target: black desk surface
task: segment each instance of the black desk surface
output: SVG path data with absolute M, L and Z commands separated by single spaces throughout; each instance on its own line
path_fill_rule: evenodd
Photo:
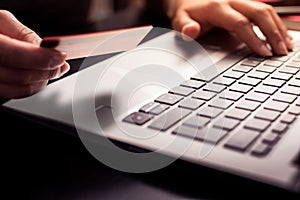
M 2 195 L 9 197 L 8 199 L 17 199 L 70 200 L 121 199 L 213 199 L 254 199 L 266 196 L 270 198 L 299 199 L 300 196 L 269 186 L 220 172 L 197 166 L 181 161 L 177 161 L 169 166 L 158 171 L 142 174 L 128 174 L 114 170 L 102 164 L 88 153 L 78 137 L 69 135 L 62 131 L 59 131 L 7 113 L 1 112 L 2 135 L 2 153 L 3 155 L 1 160 L 2 170 L 1 180 L 2 184 Z
M 105 166 L 88 153 L 78 137 L 69 135 L 64 132 L 45 126 L 5 112 L 0 111 L 1 126 L 2 156 L 1 160 L 2 172 L 1 178 L 2 186 L 2 196 L 8 199 L 61 200 L 129 199 L 162 199 L 164 200 L 173 199 L 255 199 L 264 196 L 271 198 L 300 199 L 298 195 L 292 194 L 282 190 L 259 183 L 187 163 L 182 161 L 178 161 L 163 169 L 151 173 L 141 174 L 129 174 L 117 171 Z

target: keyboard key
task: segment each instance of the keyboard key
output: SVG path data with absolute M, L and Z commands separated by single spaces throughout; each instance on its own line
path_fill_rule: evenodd
M 296 115 L 296 116 L 300 115 L 300 107 L 298 106 L 292 106 L 291 108 L 290 106 L 289 113 L 289 114 Z
M 225 117 L 231 118 L 239 120 L 241 120 L 241 121 L 246 119 L 249 115 L 250 117 L 251 112 L 248 111 L 235 108 L 233 108 L 229 110 L 225 113 Z
M 183 99 L 184 98 L 180 96 L 167 93 L 168 94 L 164 94 L 159 97 L 154 101 L 160 103 L 161 103 L 169 105 L 174 105 Z
M 300 80 L 298 79 L 293 79 L 289 81 L 288 84 L 288 85 L 296 87 L 300 87 Z
M 232 71 L 226 71 L 223 75 L 223 76 L 228 78 L 239 79 L 244 76 L 244 73 L 235 71 L 230 70 Z
M 289 56 L 274 56 L 270 59 L 272 60 L 276 60 L 278 61 L 285 62 L 287 61 L 291 58 Z
M 296 102 L 296 106 L 300 106 L 300 100 L 299 98 Z
M 300 69 L 300 65 L 299 61 L 297 62 L 296 63 L 294 59 L 294 62 L 290 62 L 285 65 L 288 67 L 290 67 Z M 300 59 L 300 58 L 299 57 L 299 59 Z M 297 60 L 296 59 L 296 61 L 297 61 Z
M 276 71 L 278 72 L 274 72 L 271 76 L 272 79 L 277 79 L 287 81 L 291 79 L 292 77 L 292 75 L 291 74 L 283 73 Z
M 252 155 L 259 156 L 264 156 L 268 154 L 272 149 L 268 144 L 262 143 L 260 143 L 254 147 L 251 153 Z
M 219 96 L 221 98 L 230 100 L 235 101 L 236 101 L 243 97 L 243 94 L 239 93 L 240 92 L 236 92 L 225 90 L 227 91 L 223 91 Z
M 219 142 L 227 135 L 227 131 L 219 129 L 212 128 L 198 129 L 192 127 L 186 126 L 180 126 L 173 131 L 173 134 L 179 135 L 185 137 L 201 141 L 207 143 L 217 144 Z
M 211 69 L 211 72 L 209 72 L 209 67 L 205 69 L 208 69 L 208 73 L 204 74 L 206 73 L 202 73 L 202 72 L 195 75 L 190 79 L 194 80 L 208 82 L 209 82 L 216 78 L 219 75 L 216 73 L 216 69 Z
M 266 59 L 265 58 L 255 54 L 256 55 L 252 55 L 248 57 L 248 60 L 252 60 L 262 62 Z
M 269 75 L 269 73 L 262 72 L 256 71 L 252 71 L 248 73 L 247 76 L 253 78 L 261 79 L 262 80 L 266 79 Z
M 244 60 L 241 64 L 242 65 L 254 67 L 258 66 L 261 62 L 254 60 L 246 59 L 248 60 Z
M 178 86 L 173 88 L 169 91 L 169 93 L 177 95 L 184 96 L 184 97 L 188 96 L 197 90 L 189 88 L 186 87 Z
M 237 108 L 250 111 L 255 111 L 260 105 L 260 103 L 246 100 L 245 100 L 238 102 L 238 104 L 236 105 L 236 109 Z
M 246 73 L 250 72 L 253 68 L 248 66 L 240 65 L 238 65 L 232 68 L 233 72 L 234 71 Z
M 296 87 L 285 85 L 281 90 L 282 93 L 285 93 L 299 96 L 300 94 L 300 87 Z
M 269 78 L 263 81 L 263 85 L 275 87 L 279 87 L 279 88 L 283 86 L 286 82 L 282 80 Z
M 210 107 L 221 108 L 219 109 L 224 109 L 224 110 L 228 108 L 232 105 L 233 105 L 233 102 L 229 100 L 218 98 L 216 98 L 212 100 L 209 104 Z
M 210 121 L 210 119 L 205 117 L 197 116 L 193 116 L 191 117 L 184 122 L 183 125 L 190 126 L 197 128 L 202 128 L 206 126 Z
M 275 87 L 273 87 L 265 85 L 260 85 L 254 88 L 254 90 L 255 92 L 262 93 L 270 95 L 273 95 L 278 89 Z
M 198 99 L 191 98 L 189 98 L 184 100 L 180 103 L 179 107 L 188 109 L 195 110 L 204 105 L 205 103 L 206 102 Z
M 185 81 L 180 85 L 182 86 L 190 88 L 199 89 L 207 84 L 204 82 L 193 80 L 187 80 Z
M 271 123 L 267 121 L 254 118 L 252 119 L 251 119 L 245 122 L 244 128 L 249 129 L 261 132 L 265 131 L 270 125 Z
M 151 102 L 145 105 L 141 108 L 140 109 L 139 111 L 141 112 L 148 113 L 153 109 L 161 104 L 155 102 Z
M 150 124 L 149 128 L 155 129 L 163 131 L 169 130 L 168 129 L 173 126 L 177 123 L 182 119 L 189 115 L 191 112 L 191 111 L 184 109 L 178 108 L 174 108 L 163 115 L 159 117 L 154 121 Z
M 288 125 L 283 123 L 278 123 L 272 128 L 272 132 L 277 134 L 281 134 L 285 133 L 288 129 Z
M 274 101 L 278 101 L 287 103 L 291 104 L 292 103 L 296 100 L 297 97 L 296 96 L 284 93 L 276 93 L 273 98 Z
M 283 115 L 280 119 L 280 122 L 286 124 L 291 124 L 296 120 L 296 116 L 291 114 L 287 114 Z
M 280 69 L 279 67 L 279 72 L 284 73 L 290 74 L 294 75 L 298 73 L 297 72 L 300 70 L 298 68 L 286 67 L 281 67 Z
M 294 59 L 293 58 L 293 62 L 299 63 L 300 61 L 300 57 L 299 56 Z
M 170 106 L 162 104 L 159 105 L 149 111 L 150 114 L 154 115 L 158 115 L 162 113 L 168 109 L 170 108 Z
M 261 84 L 261 80 L 259 79 L 252 78 L 248 77 L 245 77 L 241 78 L 238 82 L 238 83 L 252 86 L 257 86 L 260 82 Z
M 206 91 L 201 90 L 199 91 L 198 91 L 193 94 L 193 98 L 199 99 L 201 100 L 208 101 L 215 97 L 216 95 L 217 94 L 212 92 Z
M 215 118 L 220 115 L 223 111 L 224 110 L 216 108 L 210 107 L 203 107 L 205 108 L 201 108 L 197 114 L 197 115 L 210 118 Z
M 278 134 L 270 133 L 269 133 L 264 136 L 262 141 L 264 141 L 262 142 L 270 145 L 273 145 L 277 143 L 279 141 L 280 137 Z
M 250 92 L 248 91 L 252 90 L 253 87 L 248 85 L 245 85 L 236 83 L 229 88 L 230 91 L 244 93 L 244 94 Z
M 266 60 L 264 63 L 264 65 L 275 67 L 280 67 L 283 63 L 283 62 L 276 60 Z
M 256 118 L 268 121 L 273 122 L 280 116 L 280 113 L 275 111 L 268 110 L 262 109 L 263 110 L 259 110 L 255 115 L 255 119 Z
M 255 140 L 259 137 L 260 133 L 256 131 L 244 129 L 242 129 L 242 130 L 233 135 L 227 142 L 225 145 L 226 148 L 229 148 L 240 151 L 246 151 Z
M 208 84 L 202 89 L 205 91 L 213 92 L 215 93 L 219 93 L 225 90 L 226 88 L 227 87 L 222 85 L 216 84 Z
M 281 112 L 284 112 L 289 106 L 289 104 L 281 102 L 273 101 L 269 101 L 269 102 L 265 104 L 264 108 L 270 110 Z
M 276 69 L 276 68 L 270 66 L 262 65 L 264 66 L 260 66 L 256 68 L 256 71 L 264 72 L 268 73 L 272 73 L 277 70 Z
M 130 123 L 138 125 L 142 125 L 149 121 L 152 117 L 148 114 L 140 112 L 135 112 L 131 114 L 123 119 L 124 122 Z
M 212 83 L 216 84 L 228 86 L 232 85 L 235 81 L 235 79 L 223 77 L 218 77 L 212 81 L 214 82 Z
M 237 127 L 239 125 L 240 121 L 234 119 L 226 118 L 222 118 L 213 123 L 213 126 L 216 128 L 222 129 L 227 131 L 231 131 Z
M 246 96 L 246 100 L 259 102 L 262 103 L 266 101 L 269 97 L 269 96 L 270 95 L 261 93 L 255 92 L 251 92 Z

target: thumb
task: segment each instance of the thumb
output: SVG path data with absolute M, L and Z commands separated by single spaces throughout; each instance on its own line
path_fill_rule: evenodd
M 182 12 L 178 12 L 176 16 L 173 21 L 172 25 L 174 29 L 182 33 L 183 39 L 188 40 L 196 39 L 200 34 L 201 28 L 199 23 L 191 18 L 188 14 L 187 12 L 183 11 Z
M 33 31 L 29 28 L 24 25 L 19 21 L 17 20 L 13 14 L 8 11 L 4 10 L 0 10 L 0 22 L 1 26 L 0 29 L 0 33 L 15 39 L 23 41 L 32 43 L 38 45 L 40 44 L 41 40 L 41 38 Z

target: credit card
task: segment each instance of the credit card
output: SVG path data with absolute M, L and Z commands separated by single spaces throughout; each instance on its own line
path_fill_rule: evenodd
M 149 32 L 153 27 L 151 26 L 144 26 L 140 27 L 137 27 L 121 29 L 108 31 L 104 31 L 82 34 L 67 35 L 57 36 L 49 36 L 43 38 L 40 46 L 49 48 L 53 48 L 59 51 L 63 52 L 67 54 L 67 60 L 71 59 L 82 58 L 92 56 L 121 52 L 127 51 L 134 48 L 138 46 L 138 45 Z

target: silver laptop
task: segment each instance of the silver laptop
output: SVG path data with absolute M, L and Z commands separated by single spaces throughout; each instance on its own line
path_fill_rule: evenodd
M 300 192 L 300 123 L 299 119 L 300 111 L 300 32 L 291 31 L 295 44 L 295 49 L 286 56 L 276 56 L 269 58 L 263 58 L 254 54 L 243 44 L 230 35 L 220 32 L 200 39 L 196 42 L 188 42 L 181 39 L 176 32 L 156 30 L 153 28 L 142 43 L 135 48 L 115 55 L 88 67 L 91 58 L 86 58 L 82 65 L 82 70 L 47 86 L 44 90 L 28 98 L 10 101 L 2 105 L 5 109 L 29 116 L 75 128 L 74 134 L 78 134 L 88 151 L 100 161 L 110 167 L 126 172 L 141 173 L 160 169 L 179 159 L 264 183 L 293 192 Z M 109 45 L 110 40 L 96 48 L 102 48 Z M 127 149 L 117 144 L 128 144 Z

